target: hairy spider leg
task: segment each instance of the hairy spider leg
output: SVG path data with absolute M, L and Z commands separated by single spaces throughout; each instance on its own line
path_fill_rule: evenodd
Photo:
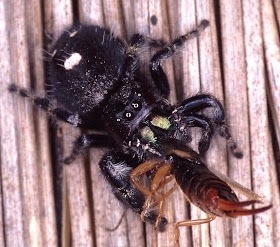
M 185 122 L 187 127 L 198 127 L 202 128 L 202 133 L 198 146 L 198 150 L 201 155 L 204 156 L 208 149 L 214 132 L 213 129 L 213 127 L 210 121 L 202 116 L 201 115 L 193 114 L 193 115 L 185 117 L 182 121 L 183 123 Z
M 198 37 L 203 30 L 208 26 L 209 26 L 209 22 L 207 20 L 203 20 L 198 27 L 197 30 L 194 30 L 187 34 L 179 37 L 175 39 L 172 43 L 159 51 L 153 56 L 150 62 L 150 73 L 154 82 L 155 82 L 156 86 L 161 89 L 162 94 L 166 96 L 167 98 L 170 92 L 170 89 L 167 77 L 161 66 L 161 61 L 162 59 L 166 59 L 170 57 L 187 41 L 192 38 Z
M 136 33 L 131 38 L 126 53 L 127 57 L 125 60 L 123 68 L 122 79 L 124 81 L 128 80 L 127 81 L 131 80 L 134 76 L 135 71 L 138 67 L 139 61 L 139 53 L 141 52 L 141 48 L 145 45 L 149 47 L 164 47 L 167 43 L 161 39 L 158 40 L 143 36 L 142 34 Z M 159 93 L 163 95 L 163 90 L 161 86 L 162 85 L 155 85 L 158 87 Z M 167 96 L 168 97 L 169 93 Z
M 227 144 L 234 156 L 238 158 L 242 158 L 243 156 L 242 152 L 238 148 L 230 133 L 225 121 L 225 117 L 224 110 L 221 104 L 218 99 L 217 99 L 211 95 L 205 94 L 200 94 L 202 95 L 197 95 L 187 99 L 183 101 L 179 108 L 177 108 L 179 114 L 192 115 L 207 108 L 212 107 L 214 110 L 214 118 L 213 116 L 214 123 L 219 132 L 220 135 L 227 140 Z M 203 139 L 200 147 L 204 153 L 208 150 L 207 143 Z M 207 141 L 207 138 L 204 139 Z M 209 148 L 209 143 L 208 146 Z
M 99 166 L 105 178 L 111 186 L 113 192 L 117 199 L 125 205 L 133 210 L 134 212 L 141 213 L 145 203 L 145 198 L 146 194 L 144 193 L 135 186 L 130 177 L 131 172 L 136 165 L 135 164 L 136 161 L 129 156 L 121 152 L 111 150 L 103 156 L 102 160 L 99 162 Z M 158 219 L 158 213 L 154 210 L 148 210 L 144 218 L 144 219 L 153 223 L 154 224 Z M 164 232 L 167 222 L 166 218 L 161 217 L 158 223 L 159 230 Z
M 38 106 L 42 109 L 46 111 L 52 116 L 58 119 L 76 126 L 82 127 L 82 123 L 80 119 L 75 115 L 63 109 L 59 108 L 54 108 L 51 101 L 46 97 L 40 98 L 24 89 L 20 88 L 13 84 L 9 86 L 9 92 L 14 92 L 18 94 L 22 97 L 30 98 L 34 104 Z M 104 134 L 90 134 L 86 135 L 84 134 L 77 138 L 75 142 L 71 153 L 64 161 L 65 164 L 69 164 L 73 162 L 81 152 L 89 148 L 94 147 L 103 147 L 112 146 L 113 142 L 111 138 Z
M 80 136 L 75 140 L 71 153 L 68 157 L 64 159 L 64 163 L 67 164 L 69 164 L 73 162 L 81 152 L 87 149 L 94 147 L 109 147 L 113 145 L 114 143 L 110 137 L 104 134 L 84 134 Z
M 75 115 L 63 109 L 53 107 L 52 102 L 46 97 L 40 98 L 24 89 L 20 88 L 13 84 L 9 86 L 9 92 L 14 92 L 18 94 L 22 97 L 31 99 L 34 104 L 38 106 L 42 109 L 46 111 L 52 116 L 58 119 L 76 126 L 82 127 L 82 123 L 80 119 Z M 65 164 L 69 164 L 73 162 L 81 152 L 89 148 L 94 147 L 103 147 L 112 146 L 113 142 L 111 138 L 104 134 L 92 134 L 84 135 L 84 134 L 77 138 L 75 142 L 71 153 L 64 161 Z
M 122 77 L 121 77 L 123 81 L 127 81 L 131 80 L 134 76 L 134 73 L 138 66 L 139 61 L 139 57 L 138 57 L 140 50 L 140 49 L 145 43 L 145 37 L 140 34 L 135 34 L 131 37 L 129 45 L 126 52 L 127 57 L 126 57 L 123 68 Z
M 22 97 L 31 99 L 34 104 L 38 106 L 52 116 L 60 120 L 71 124 L 75 126 L 81 127 L 83 126 L 82 121 L 79 117 L 78 115 L 71 113 L 66 110 L 59 108 L 54 107 L 52 102 L 46 97 L 39 97 L 32 93 L 22 88 L 17 87 L 15 84 L 11 84 L 8 88 L 10 92 L 15 93 Z
M 180 247 L 179 239 L 180 237 L 180 232 L 179 227 L 186 227 L 195 225 L 199 225 L 207 223 L 209 223 L 215 219 L 216 217 L 217 216 L 213 216 L 209 215 L 209 218 L 203 219 L 191 220 L 187 220 L 181 221 L 176 223 L 175 228 L 175 232 L 174 236 L 176 245 L 178 247 Z

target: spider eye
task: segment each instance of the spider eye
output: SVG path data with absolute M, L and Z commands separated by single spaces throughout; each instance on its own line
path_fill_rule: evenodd
M 135 89 L 137 90 L 133 90 L 132 94 L 136 95 L 139 99 L 140 98 L 142 97 L 142 94 L 139 90 Z
M 132 102 L 132 107 L 135 109 L 140 110 L 142 106 L 141 102 L 139 101 L 136 101 Z
M 132 112 L 128 111 L 127 110 L 124 114 L 124 118 L 125 116 L 126 120 L 130 120 L 133 119 L 134 115 Z

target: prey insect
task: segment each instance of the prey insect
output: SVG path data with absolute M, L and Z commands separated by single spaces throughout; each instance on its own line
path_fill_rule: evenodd
M 208 20 L 203 20 L 196 30 L 190 32 L 176 39 L 167 46 L 163 42 L 147 38 L 140 34 L 133 35 L 127 44 L 117 37 L 113 36 L 109 30 L 98 26 L 77 25 L 72 27 L 63 33 L 53 47 L 48 67 L 49 83 L 51 87 L 50 94 L 45 97 L 39 97 L 13 84 L 8 88 L 12 92 L 17 92 L 20 96 L 30 98 L 36 105 L 45 110 L 55 118 L 81 128 L 89 130 L 103 131 L 99 134 L 83 134 L 74 142 L 73 149 L 69 157 L 65 158 L 66 165 L 72 163 L 83 150 L 95 147 L 106 147 L 110 150 L 105 154 L 99 163 L 100 170 L 111 187 L 114 194 L 122 203 L 141 215 L 142 220 L 152 222 L 160 231 L 164 231 L 167 220 L 163 215 L 162 204 L 165 198 L 179 186 L 183 191 L 189 200 L 210 215 L 209 219 L 176 223 L 176 239 L 178 243 L 180 226 L 197 224 L 209 222 L 216 216 L 227 216 L 234 217 L 242 215 L 249 215 L 265 211 L 272 206 L 265 207 L 258 209 L 244 209 L 244 206 L 255 204 L 256 200 L 239 202 L 236 196 L 229 186 L 210 171 L 202 160 L 209 147 L 213 135 L 217 133 L 226 139 L 229 148 L 235 157 L 241 158 L 242 154 L 237 147 L 231 136 L 225 121 L 224 109 L 218 99 L 208 94 L 200 94 L 189 98 L 177 105 L 171 105 L 168 100 L 170 92 L 168 79 L 161 65 L 162 60 L 170 58 L 185 42 L 192 38 L 198 37 L 209 24 Z M 139 65 L 139 58 L 143 47 L 155 47 L 159 49 L 152 57 L 149 65 L 150 77 L 141 71 Z M 201 129 L 201 135 L 198 145 L 198 154 L 186 145 L 192 141 L 191 130 L 194 126 Z M 147 175 L 151 187 L 147 189 L 137 177 Z M 171 181 L 176 181 L 172 189 L 164 193 L 159 192 Z M 208 108 L 213 109 L 211 116 L 207 116 L 202 111 Z
M 158 215 L 155 225 L 155 229 L 157 229 L 160 218 L 163 212 L 163 200 L 179 187 L 182 190 L 189 202 L 195 205 L 208 214 L 209 217 L 205 219 L 190 220 L 186 220 L 176 223 L 175 228 L 175 242 L 179 246 L 179 238 L 180 234 L 179 227 L 197 225 L 211 222 L 216 216 L 225 217 L 230 217 L 234 218 L 240 216 L 251 215 L 263 212 L 273 207 L 270 205 L 256 209 L 246 209 L 245 207 L 261 202 L 260 197 L 254 193 L 244 189 L 238 185 L 236 187 L 245 194 L 250 196 L 253 200 L 244 201 L 240 202 L 232 189 L 227 182 L 232 183 L 229 179 L 222 180 L 214 173 L 207 168 L 200 155 L 178 140 L 172 139 L 167 139 L 162 143 L 166 148 L 167 159 L 163 161 L 159 160 L 150 160 L 143 163 L 133 170 L 131 174 L 132 181 L 138 189 L 144 193 L 147 197 L 140 217 L 144 219 L 145 213 L 151 208 L 159 206 Z M 154 174 L 149 190 L 142 183 L 137 180 L 138 177 L 153 170 L 157 168 L 155 175 Z M 172 181 L 176 183 L 166 192 L 162 192 L 166 184 Z

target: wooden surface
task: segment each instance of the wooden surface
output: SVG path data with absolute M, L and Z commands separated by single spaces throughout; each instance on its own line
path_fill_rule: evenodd
M 105 150 L 94 149 L 69 166 L 63 166 L 61 160 L 70 152 L 71 144 L 81 131 L 70 126 L 50 120 L 45 113 L 33 107 L 31 103 L 8 93 L 7 87 L 11 82 L 26 88 L 30 88 L 43 96 L 45 79 L 44 62 L 45 52 L 64 29 L 76 21 L 108 27 L 126 41 L 133 33 L 140 32 L 153 38 L 162 38 L 169 41 L 195 28 L 202 19 L 208 19 L 212 25 L 201 34 L 199 39 L 190 41 L 171 59 L 164 61 L 164 68 L 168 75 L 172 90 L 170 100 L 173 104 L 199 92 L 211 93 L 223 102 L 232 135 L 244 153 L 244 159 L 238 160 L 227 151 L 225 140 L 216 136 L 207 155 L 208 164 L 245 186 L 264 196 L 266 202 L 273 202 L 273 209 L 253 217 L 241 217 L 235 220 L 219 218 L 209 224 L 182 229 L 180 241 L 181 246 L 280 246 L 280 202 L 279 195 L 280 161 L 280 48 L 279 44 L 280 0 L 235 1 L 125 0 L 81 0 L 73 1 L 0 0 L 0 71 L 1 75 L 0 92 L 0 226 L 0 246 L 58 246 L 167 247 L 174 245 L 174 224 L 178 221 L 190 218 L 194 219 L 206 217 L 204 213 L 194 206 L 188 206 L 181 192 L 177 191 L 165 200 L 164 214 L 169 221 L 166 232 L 162 233 L 155 232 L 152 225 L 142 223 L 139 216 L 123 208 L 110 192 L 108 185 L 103 181 L 97 165 Z M 143 55 L 143 65 L 147 64 L 152 54 L 147 49 Z M 150 19 L 154 14 L 157 18 L 157 25 L 152 25 Z

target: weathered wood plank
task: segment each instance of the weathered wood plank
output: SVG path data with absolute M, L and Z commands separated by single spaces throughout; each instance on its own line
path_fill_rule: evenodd
M 0 32 L 1 36 L 0 45 L 0 49 L 1 57 L 6 59 L 0 59 L 1 76 L 0 91 L 0 124 L 1 166 L 1 212 L 2 210 L 1 219 L 1 246 L 7 245 L 8 246 L 18 246 L 22 243 L 24 243 L 24 234 L 22 205 L 20 191 L 20 179 L 19 162 L 18 164 L 19 156 L 17 150 L 17 139 L 15 130 L 17 125 L 13 101 L 7 90 L 7 86 L 11 81 L 14 70 L 11 63 L 11 44 L 9 36 L 9 31 L 11 27 L 10 21 L 11 7 L 4 1 L 0 1 L 0 9 L 1 27 Z
M 207 156 L 207 163 L 247 187 L 265 196 L 265 200 L 274 204 L 274 209 L 254 217 L 243 217 L 233 220 L 219 218 L 209 224 L 182 229 L 180 241 L 182 246 L 278 246 L 280 241 L 279 185 L 274 154 L 279 153 L 280 129 L 279 123 L 280 113 L 280 57 L 278 21 L 279 26 L 278 0 L 270 1 L 237 1 L 233 3 L 226 1 L 203 1 L 139 0 L 121 1 L 81 0 L 72 5 L 72 1 L 46 1 L 42 7 L 38 1 L 26 0 L 14 0 L 9 2 L 0 0 L 1 35 L 0 46 L 1 60 L 0 109 L 1 199 L 3 205 L 0 222 L 0 245 L 13 246 L 60 246 L 110 246 L 172 246 L 174 242 L 173 232 L 175 222 L 190 218 L 194 219 L 206 217 L 198 208 L 188 206 L 179 190 L 166 199 L 164 209 L 169 222 L 166 233 L 156 233 L 151 225 L 142 223 L 139 216 L 123 208 L 113 196 L 108 185 L 101 180 L 98 163 L 105 150 L 90 150 L 89 154 L 90 161 L 80 158 L 68 167 L 63 167 L 62 159 L 70 153 L 72 143 L 80 133 L 77 129 L 60 123 L 51 137 L 51 142 L 57 147 L 58 151 L 51 150 L 47 121 L 44 113 L 33 109 L 30 102 L 10 95 L 6 89 L 11 82 L 27 88 L 32 87 L 43 96 L 44 72 L 42 60 L 43 40 L 47 41 L 46 32 L 53 35 L 54 39 L 77 18 L 84 23 L 105 26 L 111 29 L 119 36 L 127 40 L 136 32 L 158 39 L 162 38 L 168 41 L 195 28 L 202 19 L 209 19 L 211 24 L 198 39 L 190 40 L 173 58 L 162 62 L 171 84 L 171 95 L 170 102 L 174 103 L 199 92 L 211 93 L 223 102 L 226 108 L 227 119 L 233 137 L 244 154 L 243 159 L 239 160 L 233 157 L 227 150 L 225 141 L 218 136 L 214 138 Z M 53 190 L 53 177 L 62 176 L 66 186 L 62 188 L 65 204 Z M 142 64 L 147 66 L 154 49 L 146 49 L 142 56 Z M 57 174 L 52 174 L 51 165 L 53 160 L 62 171 Z M 150 19 L 153 15 L 157 17 L 157 23 L 153 24 Z M 277 137 L 271 135 L 270 126 L 274 128 Z M 269 119 L 267 108 L 271 113 L 273 119 Z M 65 205 L 69 205 L 69 213 L 66 209 Z M 59 218 L 63 211 L 65 217 Z M 53 199 L 55 195 L 56 209 Z M 63 186 L 60 180 L 59 186 Z
M 44 178 L 44 179 L 38 181 L 40 211 L 44 213 L 40 227 L 42 234 L 43 243 L 50 246 L 54 246 L 58 244 L 54 203 L 54 196 L 52 176 L 52 168 L 49 141 L 49 135 L 48 131 L 49 127 L 45 113 L 36 108 L 35 115 L 36 113 L 35 123 L 36 147 L 38 154 L 38 159 L 39 169 L 37 170 L 38 176 Z M 43 63 L 44 59 L 43 58 L 44 54 L 42 53 L 43 47 L 43 33 L 42 22 L 41 3 L 35 0 L 25 2 L 26 11 L 25 15 L 27 20 L 26 21 L 27 43 L 28 41 L 29 62 L 32 66 L 31 77 L 31 83 L 34 85 L 36 92 L 42 95 L 44 94 L 45 80 L 45 76 Z M 32 4 L 33 8 L 28 7 Z
M 233 137 L 237 142 L 239 147 L 243 152 L 243 159 L 238 160 L 229 153 L 229 176 L 238 182 L 242 183 L 246 187 L 251 188 L 250 158 L 249 129 L 248 109 L 246 67 L 246 56 L 244 44 L 244 35 L 242 5 L 242 1 L 230 2 L 222 1 L 220 10 L 221 20 L 222 49 L 223 67 L 225 87 L 225 105 L 230 127 Z M 230 234 L 230 241 L 229 245 L 240 244 L 244 244 L 250 246 L 254 246 L 253 237 L 253 228 L 252 217 L 241 217 L 231 222 L 231 228 L 228 229 Z

